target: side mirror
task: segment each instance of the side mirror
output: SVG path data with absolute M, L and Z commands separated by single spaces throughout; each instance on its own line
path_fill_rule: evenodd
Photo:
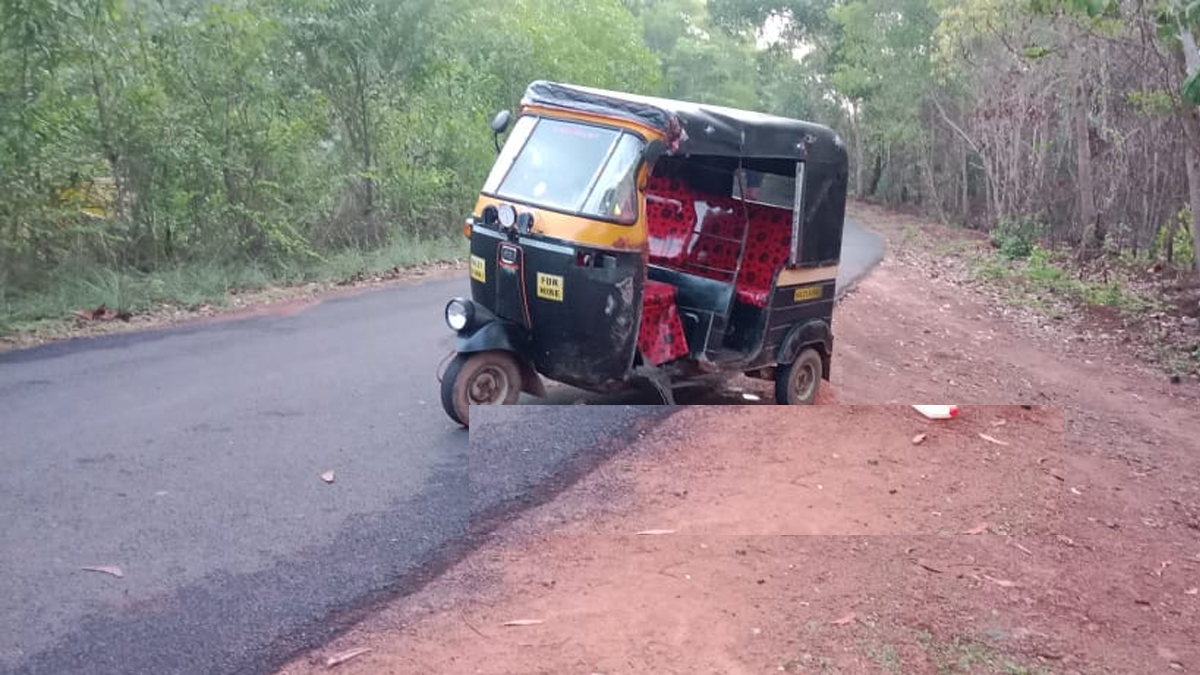
M 491 122 L 491 127 L 495 134 L 502 134 L 507 128 L 509 124 L 511 116 L 509 110 L 502 110 L 497 113 Z
M 501 151 L 499 140 L 499 136 L 506 131 L 510 122 L 511 116 L 509 110 L 502 110 L 495 115 L 490 124 L 494 134 L 494 141 L 497 154 Z

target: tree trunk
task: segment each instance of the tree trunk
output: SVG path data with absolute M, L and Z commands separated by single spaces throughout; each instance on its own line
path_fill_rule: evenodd
M 1187 175 L 1189 186 L 1189 199 L 1192 218 L 1191 229 L 1193 244 L 1194 269 L 1198 277 L 1200 277 L 1200 152 L 1196 148 L 1196 143 L 1189 143 L 1186 148 Z M 1200 138 L 1200 117 L 1193 116 L 1192 124 L 1195 130 L 1195 137 Z
M 364 208 L 364 214 L 369 217 L 373 215 L 375 203 L 374 176 L 374 163 L 371 140 L 371 130 L 369 118 L 367 87 L 365 65 L 355 62 L 354 67 L 356 95 L 358 107 L 359 118 L 358 122 L 361 126 L 361 148 L 364 175 L 366 174 L 364 182 L 366 204 Z
M 868 193 L 871 197 L 876 195 L 882 178 L 884 165 L 883 157 L 882 153 L 876 155 Z
M 969 189 L 969 157 L 968 150 L 965 144 L 959 143 L 962 150 L 961 157 L 961 190 L 960 199 L 961 217 L 964 224 L 970 226 L 971 222 L 970 214 L 971 216 Z
M 929 199 L 932 203 L 934 207 L 934 212 L 938 219 L 939 223 L 943 225 L 947 224 L 947 220 L 937 188 L 937 184 L 933 169 L 933 155 L 935 151 L 933 148 L 929 148 L 920 161 L 923 172 Z
M 1097 253 L 1099 243 L 1096 239 L 1097 231 L 1097 214 L 1095 205 L 1092 154 L 1089 139 L 1088 100 L 1086 82 L 1084 44 L 1072 50 L 1070 68 L 1074 83 L 1074 91 L 1072 133 L 1077 155 L 1079 214 L 1082 229 L 1082 236 L 1080 254 L 1085 257 L 1091 257 Z
M 855 109 L 850 116 L 854 138 L 854 149 L 855 157 L 854 161 L 855 169 L 855 184 L 854 191 L 857 198 L 862 199 L 864 196 L 863 190 L 864 162 L 865 153 L 861 127 L 859 123 L 858 113 Z
M 1196 150 L 1200 147 L 1200 105 L 1186 111 L 1184 123 L 1189 141 L 1186 145 L 1186 156 L 1189 187 L 1189 198 L 1192 220 L 1193 255 L 1195 272 L 1200 278 L 1200 151 Z M 1194 35 L 1184 26 L 1180 36 L 1183 43 L 1185 79 L 1200 70 L 1200 55 Z

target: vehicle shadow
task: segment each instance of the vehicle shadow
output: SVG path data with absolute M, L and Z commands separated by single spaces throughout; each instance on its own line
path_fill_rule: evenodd
M 680 405 L 775 405 L 771 383 L 751 380 L 743 377 L 733 379 L 706 386 L 687 387 L 675 391 L 675 404 Z M 538 398 L 523 394 L 517 405 L 660 405 L 663 401 L 651 387 L 644 386 L 632 391 L 605 395 L 591 393 L 563 385 L 547 384 L 547 398 Z

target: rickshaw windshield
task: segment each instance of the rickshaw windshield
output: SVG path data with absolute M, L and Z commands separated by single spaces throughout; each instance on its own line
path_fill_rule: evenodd
M 623 223 L 633 223 L 637 218 L 635 178 L 644 143 L 640 138 L 621 130 L 556 119 L 521 117 L 484 186 L 484 193 L 571 213 L 614 220 Z

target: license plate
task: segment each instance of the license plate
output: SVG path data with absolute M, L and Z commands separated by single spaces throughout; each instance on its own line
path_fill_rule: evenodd
M 794 292 L 793 298 L 794 302 L 800 302 L 818 299 L 823 296 L 823 287 L 818 285 L 797 288 Z
M 563 301 L 563 277 L 539 272 L 537 275 L 537 296 L 544 299 L 561 302 Z
M 486 281 L 486 267 L 484 258 L 474 255 L 470 255 L 470 274 L 471 278 L 482 283 Z

